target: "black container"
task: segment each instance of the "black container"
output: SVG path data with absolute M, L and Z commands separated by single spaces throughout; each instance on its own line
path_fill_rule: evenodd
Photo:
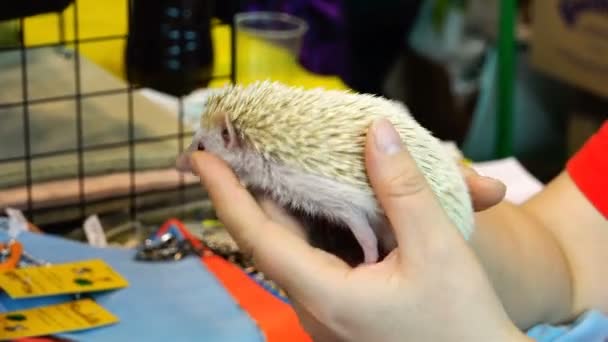
M 213 67 L 213 48 L 211 34 L 211 20 L 213 8 L 212 0 L 131 0 L 131 13 L 125 57 L 127 79 L 132 83 L 140 86 L 147 87 L 176 96 L 186 95 L 198 87 L 206 87 L 211 79 Z
M 35 0 L 17 0 L 9 1 L 3 0 L 0 6 L 0 20 L 16 19 L 22 17 L 27 17 L 41 14 L 52 13 L 50 12 L 56 13 L 63 12 L 74 0 L 47 0 L 43 1 Z

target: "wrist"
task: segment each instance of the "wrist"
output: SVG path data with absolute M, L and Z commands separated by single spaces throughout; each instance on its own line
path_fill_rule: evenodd
M 508 328 L 506 336 L 504 340 L 506 342 L 534 342 L 535 340 L 527 335 L 514 324 L 510 324 L 509 328 Z

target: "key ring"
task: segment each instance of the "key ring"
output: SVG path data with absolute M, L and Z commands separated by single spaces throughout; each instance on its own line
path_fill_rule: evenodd
M 23 255 L 23 245 L 18 241 L 12 239 L 7 243 L 0 243 L 0 271 L 15 269 L 19 264 Z

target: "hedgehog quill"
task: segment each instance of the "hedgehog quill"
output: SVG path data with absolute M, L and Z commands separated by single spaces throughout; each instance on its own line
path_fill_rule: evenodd
M 203 150 L 216 155 L 228 163 L 238 177 L 251 193 L 264 195 L 289 212 L 318 219 L 338 229 L 349 229 L 362 251 L 364 264 L 378 261 L 381 251 L 387 253 L 395 247 L 395 240 L 387 219 L 377 201 L 368 180 L 365 168 L 364 152 L 367 130 L 375 118 L 385 117 L 393 124 L 450 219 L 467 241 L 473 230 L 473 210 L 467 187 L 456 161 L 450 157 L 435 137 L 415 120 L 403 104 L 382 97 L 339 90 L 309 89 L 288 86 L 277 82 L 261 81 L 246 86 L 229 85 L 210 96 L 190 146 L 177 160 L 178 170 L 189 171 L 189 154 L 197 150 Z

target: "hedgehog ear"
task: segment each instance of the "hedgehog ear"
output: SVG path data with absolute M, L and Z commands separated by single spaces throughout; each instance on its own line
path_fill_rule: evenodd
M 235 128 L 230 119 L 228 114 L 224 114 L 224 120 L 221 133 L 225 148 L 233 148 L 238 146 L 238 140 Z

